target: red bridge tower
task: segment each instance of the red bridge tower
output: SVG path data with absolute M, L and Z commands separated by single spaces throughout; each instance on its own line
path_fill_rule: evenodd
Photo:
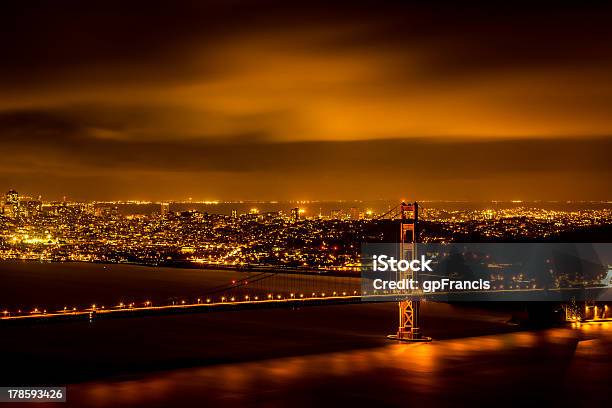
M 401 259 L 413 260 L 417 258 L 418 222 L 418 202 L 409 203 L 401 202 L 400 207 L 400 249 Z M 399 325 L 397 334 L 388 336 L 389 338 L 402 341 L 431 341 L 431 338 L 422 335 L 419 324 L 419 317 L 420 301 L 414 298 L 414 294 L 411 294 L 411 298 L 399 302 Z M 411 271 L 407 271 L 399 278 L 417 280 L 416 272 Z

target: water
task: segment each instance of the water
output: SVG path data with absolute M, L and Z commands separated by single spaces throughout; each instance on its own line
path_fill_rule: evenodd
M 165 305 L 180 301 L 195 302 L 198 297 L 204 296 L 213 289 L 229 285 L 234 281 L 258 276 L 260 271 L 244 272 L 225 270 L 156 267 L 119 264 L 68 263 L 56 263 L 29 261 L 0 261 L 0 310 L 17 311 L 46 310 L 50 312 L 75 307 L 79 310 L 88 308 L 92 305 L 111 307 L 120 303 L 142 305 L 149 300 L 155 305 Z M 256 280 L 241 288 L 230 293 L 236 296 L 247 294 L 265 296 L 268 290 L 288 294 L 296 290 L 309 291 L 334 290 L 334 286 L 350 292 L 361 287 L 359 278 L 343 278 L 319 276 L 314 284 L 311 275 L 289 274 L 281 274 L 278 279 Z M 220 293 L 216 293 L 212 299 L 219 300 Z
M 3 361 L 0 377 L 1 385 L 68 385 L 68 406 L 98 406 L 159 407 L 195 405 L 233 407 L 266 406 L 332 406 L 361 405 L 389 406 L 526 405 L 532 403 L 580 406 L 602 406 L 608 397 L 612 359 L 612 327 L 610 323 L 524 332 L 506 324 L 510 311 L 463 305 L 427 303 L 422 306 L 423 330 L 436 340 L 428 344 L 395 344 L 384 337 L 395 330 L 397 311 L 395 304 L 366 304 L 288 309 L 254 310 L 143 318 L 1 327 L 0 340 Z M 18 299 L 40 299 L 60 305 L 67 296 L 78 296 L 84 303 L 104 296 L 113 301 L 118 294 L 171 296 L 185 290 L 195 291 L 226 280 L 236 272 L 154 268 L 120 265 L 9 263 L 0 263 L 0 298 L 4 306 Z
M 195 405 L 233 407 L 278 406 L 310 407 L 315 406 L 411 406 L 432 406 L 483 405 L 508 406 L 539 404 L 566 406 L 605 406 L 610 388 L 610 364 L 612 360 L 611 324 L 600 324 L 579 330 L 553 329 L 540 332 L 525 332 L 439 341 L 428 344 L 389 344 L 369 349 L 336 352 L 164 372 L 133 379 L 85 383 L 70 387 L 70 405 L 112 406 L 157 407 Z M 579 338 L 590 339 L 577 342 Z

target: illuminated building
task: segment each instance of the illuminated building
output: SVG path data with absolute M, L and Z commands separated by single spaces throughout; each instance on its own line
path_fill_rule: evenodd
M 14 190 L 10 189 L 6 194 L 6 203 L 18 205 L 19 201 L 19 197 L 18 193 Z
M 170 207 L 169 203 L 165 202 L 162 202 L 160 206 L 160 212 L 161 216 L 165 216 L 168 215 L 169 211 L 169 207 Z
M 5 202 L 2 209 L 4 215 L 8 217 L 15 218 L 19 216 L 19 196 L 17 191 L 11 189 L 6 193 L 5 198 Z

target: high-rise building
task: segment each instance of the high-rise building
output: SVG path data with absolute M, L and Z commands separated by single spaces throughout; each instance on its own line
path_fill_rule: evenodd
M 2 212 L 5 216 L 9 217 L 14 218 L 19 216 L 19 195 L 16 191 L 11 189 L 6 193 L 4 203 L 2 207 Z
M 17 191 L 10 189 L 6 194 L 6 202 L 7 204 L 11 204 L 18 205 L 19 203 L 19 195 L 17 192 Z
M 294 207 L 296 208 L 292 208 L 291 211 L 292 219 L 295 221 L 299 221 L 300 216 L 300 212 L 298 207 Z
M 25 217 L 31 217 L 36 216 L 42 212 L 42 201 L 30 199 L 22 200 L 20 198 L 19 213 Z
M 233 218 L 237 218 L 238 217 L 238 213 L 236 209 L 232 209 L 231 213 L 231 217 Z
M 353 220 L 359 220 L 360 218 L 360 213 L 359 208 L 353 207 L 351 207 L 350 210 L 350 219 Z
M 169 213 L 170 209 L 169 211 L 170 204 L 167 202 L 162 202 L 160 208 L 160 212 L 161 216 L 165 216 Z

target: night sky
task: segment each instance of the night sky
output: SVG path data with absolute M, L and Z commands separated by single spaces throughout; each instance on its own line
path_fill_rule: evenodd
M 64 196 L 75 199 L 186 199 L 202 200 L 271 199 L 366 199 L 385 198 L 438 199 L 609 200 L 612 172 L 612 10 L 601 2 L 506 2 L 506 6 L 452 5 L 402 1 L 384 2 L 216 1 L 121 1 L 3 1 L 0 8 L 0 191 L 15 188 L 22 193 L 52 199 Z

